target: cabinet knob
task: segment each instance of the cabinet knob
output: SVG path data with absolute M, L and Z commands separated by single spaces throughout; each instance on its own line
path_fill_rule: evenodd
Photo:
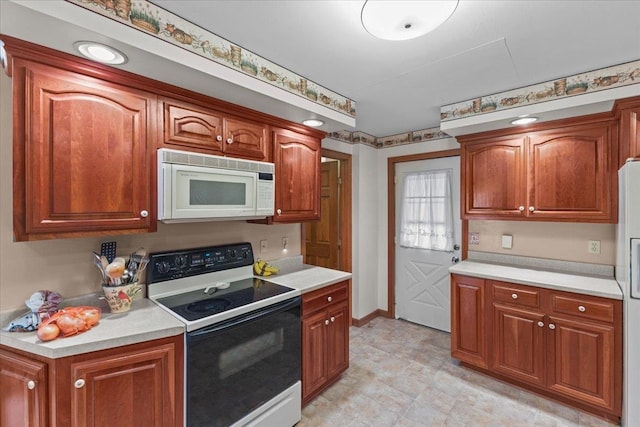
M 143 210 L 140 212 L 140 216 L 143 218 L 149 217 L 148 216 L 149 214 L 147 210 Z
M 79 379 L 74 382 L 74 387 L 78 389 L 83 388 L 85 384 L 85 380 L 83 379 Z
M 532 206 L 530 206 L 529 209 L 530 212 L 534 212 L 535 208 Z
M 516 300 L 518 297 L 519 296 L 515 293 L 514 293 L 511 295 L 512 299 Z
M 583 306 L 582 305 L 578 306 L 578 311 L 583 312 L 587 311 L 585 310 L 587 309 Z
M 228 143 L 226 144 L 231 144 L 233 143 L 233 139 L 231 138 L 227 138 L 226 142 Z
M 222 141 L 223 137 L 221 135 L 217 135 L 216 138 L 216 139 L 218 142 Z
M 279 216 L 282 212 L 282 210 L 281 209 L 277 209 L 277 211 L 276 211 Z
M 537 323 L 539 327 L 544 327 L 544 323 L 542 321 L 538 321 L 538 323 Z
M 525 207 L 523 206 L 519 206 L 518 210 L 521 212 L 523 212 L 525 209 Z
M 332 323 L 335 322 L 335 317 L 332 316 L 330 319 Z
M 325 322 L 325 325 L 329 325 L 329 320 L 325 320 L 324 324 Z
M 27 382 L 27 387 L 30 391 L 31 390 L 35 389 L 36 385 L 36 382 L 32 380 L 31 380 Z
M 332 297 L 330 296 L 328 296 L 327 299 L 328 302 L 331 302 L 332 301 Z
M 555 325 L 553 324 L 549 324 L 548 327 L 549 325 L 549 329 L 553 330 L 555 329 Z

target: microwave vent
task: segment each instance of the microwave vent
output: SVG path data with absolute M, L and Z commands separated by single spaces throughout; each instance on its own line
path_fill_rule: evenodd
M 192 153 L 174 150 L 164 149 L 160 149 L 160 163 L 169 163 L 208 167 L 224 169 L 242 170 L 245 171 L 267 173 L 274 173 L 275 167 L 273 163 L 253 161 L 209 155 Z

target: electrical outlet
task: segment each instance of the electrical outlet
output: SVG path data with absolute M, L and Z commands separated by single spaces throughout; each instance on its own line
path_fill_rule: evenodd
M 268 248 L 267 241 L 268 240 L 261 240 L 260 243 L 260 253 L 263 253 L 267 251 L 267 246 Z
M 283 237 L 282 240 L 282 246 L 284 250 L 288 249 L 288 237 Z
M 588 252 L 592 254 L 600 254 L 601 250 L 600 246 L 601 242 L 600 241 L 592 240 L 588 242 Z

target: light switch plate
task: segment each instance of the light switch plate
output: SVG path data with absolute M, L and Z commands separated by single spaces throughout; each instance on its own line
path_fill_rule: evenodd
M 502 248 L 506 249 L 510 249 L 512 248 L 513 238 L 511 235 L 502 235 Z

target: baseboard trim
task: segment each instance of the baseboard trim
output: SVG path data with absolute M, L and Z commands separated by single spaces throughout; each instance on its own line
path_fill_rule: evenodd
M 365 316 L 360 319 L 352 318 L 352 325 L 357 327 L 361 327 L 365 325 L 378 316 L 383 317 L 390 318 L 390 313 L 386 310 L 378 309 Z

